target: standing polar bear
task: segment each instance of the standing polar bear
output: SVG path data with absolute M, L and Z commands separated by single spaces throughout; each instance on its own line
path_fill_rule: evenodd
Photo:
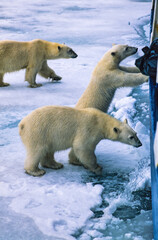
M 94 70 L 92 74 L 91 80 L 88 86 L 77 103 L 75 107 L 78 109 L 84 108 L 88 108 L 90 107 L 98 109 L 104 112 L 107 112 L 116 90 L 121 87 L 132 87 L 137 86 L 144 83 L 148 81 L 148 77 L 140 73 L 139 69 L 135 67 L 127 67 L 119 65 L 121 61 L 125 59 L 125 58 L 134 54 L 137 52 L 137 48 L 126 45 L 114 45 L 102 58 L 98 63 Z M 79 163 L 72 148 L 69 154 L 69 163 L 77 165 Z
M 112 100 L 114 95 L 117 88 L 124 87 L 132 87 L 137 86 L 143 83 L 148 81 L 148 77 L 140 73 L 139 69 L 135 67 L 127 67 L 119 65 L 121 61 L 137 52 L 137 48 L 126 45 L 114 45 L 103 57 L 98 63 L 94 70 L 92 74 L 91 80 L 87 88 L 77 103 L 75 108 L 82 108 L 93 107 L 99 109 L 104 112 L 107 112 L 109 106 Z
M 53 59 L 66 58 L 66 59 L 71 58 L 76 58 L 77 54 L 69 47 L 63 44 L 56 43 L 38 39 L 26 42 L 22 42 L 7 40 L 0 41 L 0 87 L 10 86 L 9 84 L 3 82 L 3 78 L 5 73 L 17 71 L 26 68 L 25 81 L 29 82 L 29 86 L 35 88 L 40 86 L 43 84 L 36 84 L 36 81 L 35 81 L 37 73 L 38 73 L 45 78 L 50 78 L 57 81 L 62 78 L 56 74 L 47 64 L 47 60 Z
M 96 157 L 94 152 L 97 144 L 103 139 L 109 139 L 113 141 L 117 141 L 137 147 L 142 145 L 135 132 L 127 123 L 127 121 L 121 122 L 114 118 L 94 108 L 78 109 L 66 107 L 52 106 L 45 106 L 47 107 L 42 107 L 35 110 L 23 119 L 19 124 L 19 133 L 27 151 L 27 156 L 25 162 L 25 169 L 28 174 L 35 176 L 39 176 L 45 173 L 44 169 L 39 169 L 39 162 L 44 167 L 56 169 L 63 168 L 62 164 L 55 161 L 54 156 L 55 152 L 72 147 L 75 157 L 79 164 L 87 168 L 91 171 L 97 174 L 101 174 L 101 168 L 97 163 Z

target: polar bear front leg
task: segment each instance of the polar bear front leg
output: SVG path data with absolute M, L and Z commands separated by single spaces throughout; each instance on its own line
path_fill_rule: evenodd
M 46 78 L 51 78 L 53 80 L 58 81 L 62 79 L 62 77 L 58 76 L 53 69 L 52 69 L 48 66 L 47 61 L 44 61 L 40 70 L 38 73 L 43 77 Z
M 3 80 L 4 74 L 2 73 L 0 73 L 0 87 L 5 87 L 11 85 L 8 83 L 4 83 Z
M 116 76 L 116 77 L 112 79 L 111 84 L 116 87 L 114 88 L 125 87 L 133 87 L 137 86 L 146 82 L 148 82 L 148 78 L 149 78 L 148 76 L 144 75 L 141 73 L 132 73 L 124 72 L 119 70 L 115 72 Z
M 79 160 L 83 165 L 86 169 L 87 168 L 91 171 L 98 175 L 100 175 L 102 171 L 102 167 L 97 164 L 96 156 L 95 155 L 93 150 L 81 147 L 77 147 L 79 146 L 75 147 L 74 146 L 74 150 L 75 154 Z
M 71 151 L 69 153 L 69 163 L 73 165 L 77 165 L 82 166 L 82 164 L 77 158 L 75 154 L 73 149 L 71 149 Z
M 38 166 L 40 161 L 41 155 L 41 154 L 37 152 L 38 153 L 27 153 L 27 156 L 25 162 L 24 168 L 27 174 L 34 176 L 41 176 L 45 174 L 45 170 L 41 169 L 40 170 Z
M 132 73 L 134 74 L 130 73 L 125 73 L 124 76 L 123 87 L 132 87 L 137 86 L 146 82 L 148 82 L 148 78 L 149 78 L 148 76 L 144 75 L 141 73 Z
M 63 164 L 60 163 L 55 161 L 54 157 L 54 153 L 47 153 L 45 157 L 42 159 L 40 161 L 41 166 L 47 168 L 58 169 L 63 168 Z
M 135 67 L 121 66 L 119 66 L 119 69 L 126 72 L 131 73 L 140 73 L 140 72 L 139 68 Z
M 37 84 L 35 80 L 36 78 L 37 73 L 36 66 L 30 66 L 32 67 L 28 66 L 26 69 L 25 77 L 25 81 L 29 82 L 30 86 L 29 84 L 29 87 L 34 88 L 36 88 L 42 86 L 42 84 Z
M 63 78 L 62 77 L 56 74 L 54 70 L 53 72 L 52 68 L 51 71 L 50 77 L 52 80 L 53 82 L 53 80 L 55 81 L 59 81 Z

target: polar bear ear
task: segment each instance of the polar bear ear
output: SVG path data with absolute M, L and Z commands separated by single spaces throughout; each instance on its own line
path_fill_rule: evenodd
M 128 120 L 126 118 L 124 121 L 125 124 L 128 124 Z
M 115 127 L 114 126 L 113 131 L 117 134 L 119 134 L 121 132 L 119 128 Z
M 58 48 L 59 52 L 61 49 L 61 47 L 59 45 Z
M 113 43 L 112 46 L 115 46 L 117 44 Z
M 117 54 L 115 52 L 111 52 L 111 55 L 114 56 Z

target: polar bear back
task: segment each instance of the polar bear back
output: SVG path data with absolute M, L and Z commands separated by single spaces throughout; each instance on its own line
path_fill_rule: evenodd
M 86 128 L 89 122 L 91 124 L 88 125 L 93 126 L 93 131 L 95 131 L 94 127 L 95 125 L 91 122 L 95 122 L 95 116 L 86 110 L 87 111 L 79 110 L 67 107 L 49 106 L 39 108 L 34 111 L 27 116 L 20 122 L 19 127 L 19 132 L 21 136 L 23 143 L 30 148 L 30 144 L 35 146 L 37 145 L 51 147 L 56 151 L 66 149 L 72 146 L 75 136 L 79 136 L 78 131 L 82 131 L 82 134 L 86 134 L 90 129 Z
M 8 40 L 9 41 L 0 41 L 0 72 L 11 72 L 16 71 L 20 69 L 25 68 L 28 64 L 28 51 L 25 50 L 28 49 L 29 49 L 29 43 L 27 42 L 20 42 Z

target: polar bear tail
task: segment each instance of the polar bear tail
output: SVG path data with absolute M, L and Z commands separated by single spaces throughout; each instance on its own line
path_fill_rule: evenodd
M 19 125 L 19 133 L 21 137 L 24 133 L 25 124 L 22 122 L 20 122 Z

